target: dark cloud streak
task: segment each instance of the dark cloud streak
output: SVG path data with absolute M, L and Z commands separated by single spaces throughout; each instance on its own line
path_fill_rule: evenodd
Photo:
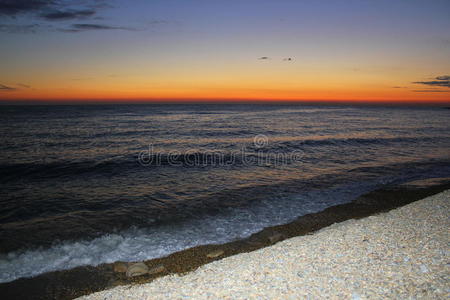
M 77 20 L 81 20 L 92 17 L 98 13 L 98 11 L 111 6 L 103 0 L 81 1 L 77 1 L 47 0 L 0 0 L 0 17 L 5 16 L 10 17 L 13 19 L 21 15 L 29 14 L 34 18 L 53 22 L 58 21 Z M 29 26 L 22 24 L 7 24 L 11 26 Z
M 450 89 L 450 76 L 446 75 L 441 75 L 443 76 L 438 76 L 434 79 L 436 80 L 426 81 L 422 81 L 412 82 L 415 84 L 419 84 L 431 86 L 442 87 L 449 87 Z
M 80 0 L 76 1 L 56 0 L 0 0 L 0 18 L 3 16 L 11 17 L 12 22 L 0 24 L 0 32 L 4 32 L 12 34 L 21 33 L 36 33 L 42 31 L 55 31 L 69 33 L 74 33 L 94 31 L 119 30 L 126 31 L 136 31 L 145 30 L 149 28 L 137 28 L 119 25 L 120 24 L 98 24 L 99 20 L 105 20 L 100 16 L 98 16 L 99 12 L 104 9 L 113 7 L 107 0 Z M 147 27 L 169 23 L 164 20 L 154 20 L 149 22 Z M 63 23 L 70 20 L 72 24 Z M 58 22 L 64 22 L 59 25 Z
M 122 30 L 133 31 L 137 29 L 126 27 L 114 26 L 99 24 L 72 24 L 70 28 L 59 30 L 65 32 L 70 32 L 74 33 L 86 31 L 103 30 Z
M 96 24 L 104 18 L 98 15 L 101 10 L 113 7 L 107 0 L 80 0 L 76 1 L 56 0 L 0 0 L 0 18 L 3 16 L 11 17 L 12 23 L 6 23 L 0 24 L 0 32 L 13 33 L 36 33 L 43 30 L 70 33 L 74 33 L 94 31 L 116 30 L 131 31 L 145 30 L 146 28 L 141 29 L 115 24 Z M 149 26 L 168 23 L 162 20 L 152 20 Z M 72 24 L 63 23 L 70 20 Z M 59 25 L 58 22 L 63 22 Z
M 450 92 L 450 91 L 443 90 L 439 90 L 436 89 L 432 90 L 413 90 L 413 92 L 427 93 L 432 92 L 444 93 L 447 92 L 447 93 Z
M 85 9 L 87 10 L 75 10 L 57 11 L 49 12 L 41 14 L 40 16 L 45 19 L 49 21 L 60 21 L 65 20 L 80 19 L 92 16 L 96 14 L 96 10 Z
M 46 8 L 54 4 L 56 2 L 53 0 L 0 0 L 0 15 L 14 16 L 19 14 L 33 12 L 41 10 Z
M 9 24 L 0 24 L 0 32 L 13 33 L 35 33 L 42 28 L 42 26 L 38 24 L 19 25 Z
M 11 87 L 1 84 L 0 85 L 0 91 L 14 91 L 18 89 Z

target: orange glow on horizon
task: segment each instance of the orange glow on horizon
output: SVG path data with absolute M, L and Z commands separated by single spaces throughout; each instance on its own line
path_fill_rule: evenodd
M 128 90 L 112 91 L 106 92 L 99 89 L 95 90 L 86 89 L 82 90 L 70 89 L 55 91 L 47 90 L 29 91 L 3 92 L 0 96 L 0 101 L 26 101 L 24 102 L 45 101 L 54 103 L 77 102 L 132 102 L 215 102 L 219 101 L 230 102 L 243 102 L 247 101 L 266 102 L 354 102 L 369 103 L 375 102 L 418 103 L 450 103 L 450 96 L 448 92 L 434 93 L 430 96 L 431 93 L 422 93 L 406 91 L 398 91 L 394 93 L 389 91 L 378 90 L 372 90 L 367 92 L 361 91 L 345 91 L 347 90 L 325 92 L 318 90 L 312 90 L 301 92 L 292 90 L 248 89 L 238 89 L 234 90 L 220 89 L 183 89 L 170 92 L 166 90 L 157 90 L 151 93 L 146 91 L 132 90 Z

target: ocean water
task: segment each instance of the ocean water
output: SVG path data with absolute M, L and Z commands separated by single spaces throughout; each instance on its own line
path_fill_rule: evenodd
M 23 106 L 0 106 L 0 283 L 51 271 L 118 261 L 134 261 L 159 257 L 196 245 L 224 242 L 246 237 L 268 226 L 286 223 L 302 215 L 322 210 L 327 207 L 347 202 L 386 183 L 399 183 L 416 179 L 450 176 L 450 111 L 439 107 L 322 106 L 301 105 L 188 104 L 147 105 Z

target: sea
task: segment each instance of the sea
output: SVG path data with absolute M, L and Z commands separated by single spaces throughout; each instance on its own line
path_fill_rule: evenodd
M 222 243 L 244 238 L 269 226 L 287 223 L 303 215 L 320 211 L 328 207 L 352 201 L 359 196 L 387 184 L 395 184 L 425 178 L 450 177 L 450 110 L 437 107 L 278 104 L 168 104 L 44 105 L 0 106 L 0 282 L 7 282 L 52 271 L 119 261 L 138 261 L 161 257 L 197 245 Z

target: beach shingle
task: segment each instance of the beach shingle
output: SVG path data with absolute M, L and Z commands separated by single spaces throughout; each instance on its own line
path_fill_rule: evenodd
M 163 277 L 145 285 L 123 286 L 79 298 L 92 300 L 101 299 L 180 299 L 184 298 L 207 299 L 270 299 L 274 298 L 295 299 L 300 297 L 342 299 L 383 299 L 388 298 L 449 299 L 448 282 L 450 271 L 448 260 L 450 237 L 449 232 L 450 190 L 385 213 L 358 220 L 351 220 L 329 226 L 311 235 L 301 236 L 282 241 L 270 247 L 225 258 L 203 266 L 197 270 L 184 276 L 175 275 Z

